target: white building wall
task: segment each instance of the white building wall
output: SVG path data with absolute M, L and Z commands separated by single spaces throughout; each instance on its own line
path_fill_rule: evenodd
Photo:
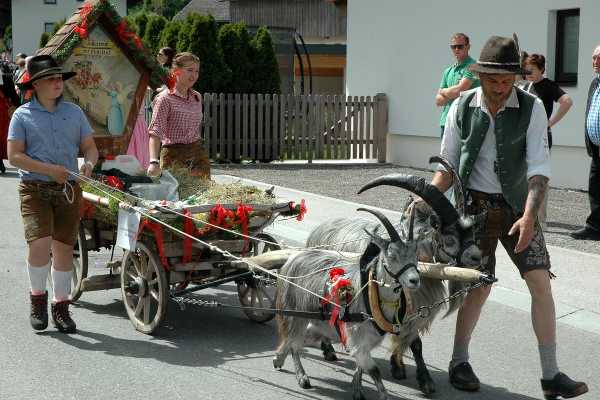
M 491 35 L 511 36 L 514 31 L 518 34 L 521 48 L 531 53 L 537 52 L 546 55 L 548 78 L 553 78 L 555 30 L 555 10 L 580 8 L 578 86 L 563 88 L 573 98 L 574 104 L 567 116 L 553 129 L 552 172 L 551 186 L 586 189 L 590 161 L 585 150 L 583 127 L 587 90 L 594 75 L 591 66 L 591 55 L 594 47 L 600 43 L 600 34 L 595 30 L 600 13 L 600 0 L 506 0 L 502 2 L 457 0 L 451 2 L 432 0 L 407 1 L 387 0 L 368 1 L 360 0 L 349 0 L 347 39 L 347 93 L 351 95 L 386 93 L 390 100 L 388 151 L 388 161 L 416 167 L 427 167 L 427 160 L 430 155 L 439 153 L 439 121 L 440 109 L 435 106 L 434 98 L 440 82 L 443 69 L 454 62 L 449 47 L 449 38 L 455 32 L 464 32 L 471 37 L 471 56 L 476 60 L 483 45 Z
M 12 0 L 12 23 L 13 45 L 13 55 L 22 52 L 28 55 L 33 55 L 39 46 L 39 41 L 44 29 L 45 23 L 54 23 L 62 19 L 71 17 L 76 9 L 84 4 L 82 1 L 72 0 L 56 0 L 56 4 L 44 4 L 44 0 Z M 126 0 L 111 0 L 111 2 L 121 16 L 125 16 L 127 11 Z

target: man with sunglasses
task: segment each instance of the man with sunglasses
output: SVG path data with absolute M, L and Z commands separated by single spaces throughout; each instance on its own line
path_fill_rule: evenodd
M 444 70 L 440 86 L 435 99 L 437 106 L 442 107 L 441 118 L 440 116 L 441 136 L 443 136 L 445 127 L 446 117 L 452 101 L 459 96 L 461 92 L 479 86 L 479 81 L 467 67 L 476 61 L 469 56 L 470 43 L 469 45 L 469 37 L 463 33 L 456 33 L 451 37 L 450 48 L 456 60 L 454 64 Z

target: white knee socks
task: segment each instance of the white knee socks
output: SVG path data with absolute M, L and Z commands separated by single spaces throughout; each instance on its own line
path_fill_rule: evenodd
M 53 302 L 59 302 L 69 300 L 70 296 L 71 288 L 72 270 L 66 271 L 59 271 L 53 268 L 52 269 L 53 295 Z
M 464 362 L 469 362 L 469 349 L 470 337 L 462 340 L 456 340 L 456 338 L 454 342 L 453 353 L 452 358 L 450 364 L 450 369 Z
M 43 295 L 46 291 L 46 284 L 50 267 L 50 262 L 46 265 L 37 267 L 31 265 L 27 262 L 29 278 L 30 278 L 31 294 L 36 295 Z

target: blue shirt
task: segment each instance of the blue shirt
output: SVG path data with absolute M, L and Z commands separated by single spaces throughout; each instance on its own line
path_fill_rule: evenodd
M 596 145 L 600 145 L 600 84 L 595 90 L 592 96 L 589 109 L 588 114 L 586 121 L 586 128 L 588 136 L 591 142 Z
M 77 159 L 81 143 L 84 138 L 91 135 L 93 131 L 85 115 L 79 106 L 59 98 L 55 111 L 51 112 L 45 109 L 34 96 L 31 101 L 19 107 L 14 113 L 9 125 L 8 140 L 19 140 L 25 142 L 25 154 L 36 161 L 63 166 L 73 172 L 78 172 L 78 164 Z M 18 170 L 22 180 L 35 180 L 52 181 L 52 177 L 23 170 Z

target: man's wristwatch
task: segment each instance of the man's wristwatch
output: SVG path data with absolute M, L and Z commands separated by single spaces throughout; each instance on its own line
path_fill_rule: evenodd
M 95 166 L 91 161 L 87 161 L 83 164 L 89 166 L 90 169 L 93 170 Z
M 160 163 L 158 159 L 152 159 L 149 161 L 149 165 L 150 164 L 160 165 Z

